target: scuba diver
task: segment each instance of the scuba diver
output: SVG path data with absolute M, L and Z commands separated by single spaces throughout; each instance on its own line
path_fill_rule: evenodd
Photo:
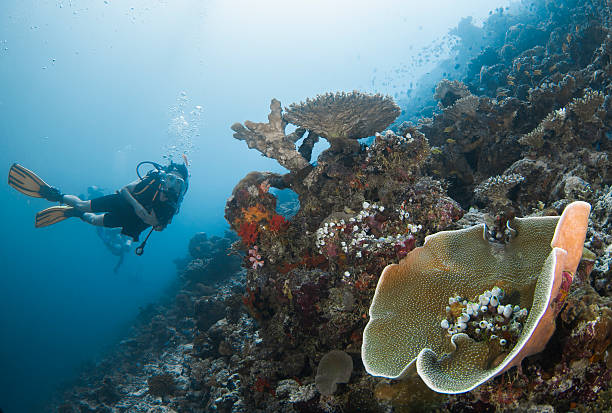
M 81 194 L 80 193 L 79 198 L 84 199 L 90 200 L 96 198 L 101 197 L 108 194 L 103 189 L 95 185 L 94 185 L 87 187 L 87 195 Z
M 119 260 L 113 269 L 113 273 L 117 273 L 124 260 L 125 254 L 131 249 L 132 241 L 126 236 L 120 233 L 120 230 L 116 228 L 112 228 L 96 227 L 97 234 L 109 251 L 114 255 L 119 257 Z
M 140 162 L 136 168 L 138 179 L 122 188 L 114 194 L 94 198 L 90 200 L 83 200 L 74 195 L 63 194 L 60 190 L 47 184 L 33 172 L 18 164 L 13 164 L 10 169 L 8 179 L 9 185 L 26 195 L 64 204 L 44 209 L 36 214 L 35 228 L 45 227 L 62 221 L 71 217 L 78 217 L 85 222 L 99 227 L 122 228 L 120 233 L 131 237 L 138 242 L 140 233 L 146 229 L 152 227 L 145 240 L 136 250 L 137 255 L 141 255 L 147 240 L 153 230 L 162 231 L 171 222 L 174 215 L 178 212 L 188 187 L 188 177 L 187 162 L 184 156 L 185 164 L 171 163 L 165 166 L 149 161 Z M 142 164 L 150 164 L 154 168 L 143 177 L 140 174 L 139 169 Z
M 128 236 L 122 234 L 119 228 L 109 228 L 96 226 L 96 233 L 105 246 L 111 253 L 119 258 L 119 260 L 113 269 L 116 274 L 123 263 L 125 254 L 131 249 L 132 241 Z M 104 190 L 97 186 L 94 185 L 87 188 L 87 195 L 80 194 L 79 199 L 85 199 L 90 200 L 107 195 Z

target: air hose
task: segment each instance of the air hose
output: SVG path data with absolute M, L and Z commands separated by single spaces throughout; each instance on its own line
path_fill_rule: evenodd
M 146 245 L 148 239 L 152 232 L 153 232 L 154 228 L 151 228 L 144 241 L 137 247 L 135 251 L 136 255 L 141 256 L 144 252 L 144 248 Z
M 144 164 L 149 164 L 153 166 L 156 170 L 161 171 L 163 168 L 163 166 L 158 163 L 151 161 L 143 161 L 139 163 L 138 164 L 136 168 L 137 176 L 142 180 L 143 178 L 140 173 L 139 170 L 140 166 Z
M 157 171 L 161 171 L 164 167 L 158 163 L 151 161 L 143 161 L 139 163 L 138 164 L 136 168 L 137 176 L 142 180 L 143 178 L 140 173 L 139 170 L 140 167 L 145 164 L 149 164 L 153 166 Z M 144 241 L 137 247 L 135 251 L 136 255 L 140 256 L 144 253 L 144 249 L 146 245 L 147 241 L 154 229 L 155 228 L 151 228 Z

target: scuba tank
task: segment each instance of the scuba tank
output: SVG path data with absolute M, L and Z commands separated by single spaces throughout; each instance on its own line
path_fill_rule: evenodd
M 153 165 L 154 169 L 148 172 L 145 177 L 151 174 L 157 174 L 161 183 L 161 191 L 165 193 L 175 208 L 177 213 L 178 213 L 182 200 L 188 188 L 188 175 L 186 166 L 173 162 L 164 167 L 158 163 L 151 161 L 141 161 L 136 168 L 137 175 L 141 180 L 144 179 L 139 170 L 142 165 L 147 164 Z
M 174 210 L 174 215 L 178 214 L 183 199 L 188 187 L 188 174 L 186 166 L 171 161 L 170 165 L 164 166 L 152 161 L 142 161 L 137 164 L 136 168 L 137 176 L 143 181 L 147 176 L 158 175 L 154 178 L 159 179 L 160 185 L 160 191 L 166 195 L 167 200 L 164 202 L 170 205 Z M 154 228 L 151 228 L 144 241 L 136 248 L 135 252 L 139 256 L 143 254 L 146 243 Z M 153 166 L 152 170 L 148 171 L 144 177 L 140 174 L 140 167 L 146 164 Z

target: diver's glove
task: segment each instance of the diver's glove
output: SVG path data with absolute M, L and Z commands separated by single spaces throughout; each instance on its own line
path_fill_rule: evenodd
M 54 202 L 61 202 L 63 195 L 59 189 L 55 187 L 49 186 L 42 186 L 39 191 L 39 192 L 41 196 L 49 201 Z

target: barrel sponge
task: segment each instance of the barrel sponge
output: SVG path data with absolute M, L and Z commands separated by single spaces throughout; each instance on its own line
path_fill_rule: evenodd
M 283 116 L 285 121 L 312 131 L 329 141 L 332 151 L 336 151 L 350 145 L 352 140 L 372 136 L 377 132 L 381 132 L 391 124 L 401 113 L 400 109 L 391 97 L 375 94 L 370 94 L 354 91 L 349 93 L 343 92 L 327 93 L 297 104 L 291 104 Z
M 566 207 L 561 217 L 515 218 L 508 223 L 509 231 L 514 235 L 504 245 L 486 241 L 484 224 L 456 231 L 444 231 L 427 237 L 423 246 L 412 251 L 400 263 L 387 266 L 381 275 L 369 312 L 370 318 L 363 335 L 362 358 L 368 374 L 398 379 L 416 367 L 416 371 L 430 388 L 440 393 L 460 393 L 469 391 L 513 366 L 519 365 L 523 358 L 542 351 L 555 329 L 555 320 L 581 256 L 591 206 L 584 202 L 574 202 Z M 451 296 L 473 297 L 495 286 L 501 287 L 512 300 L 512 304 L 528 309 L 529 313 L 513 347 L 505 349 L 491 345 L 492 341 L 477 340 L 464 333 L 448 334 L 440 325 Z
M 346 352 L 339 350 L 332 350 L 324 355 L 319 363 L 315 379 L 316 386 L 322 395 L 331 395 L 336 391 L 338 383 L 346 383 L 349 381 L 353 368 L 353 360 Z

